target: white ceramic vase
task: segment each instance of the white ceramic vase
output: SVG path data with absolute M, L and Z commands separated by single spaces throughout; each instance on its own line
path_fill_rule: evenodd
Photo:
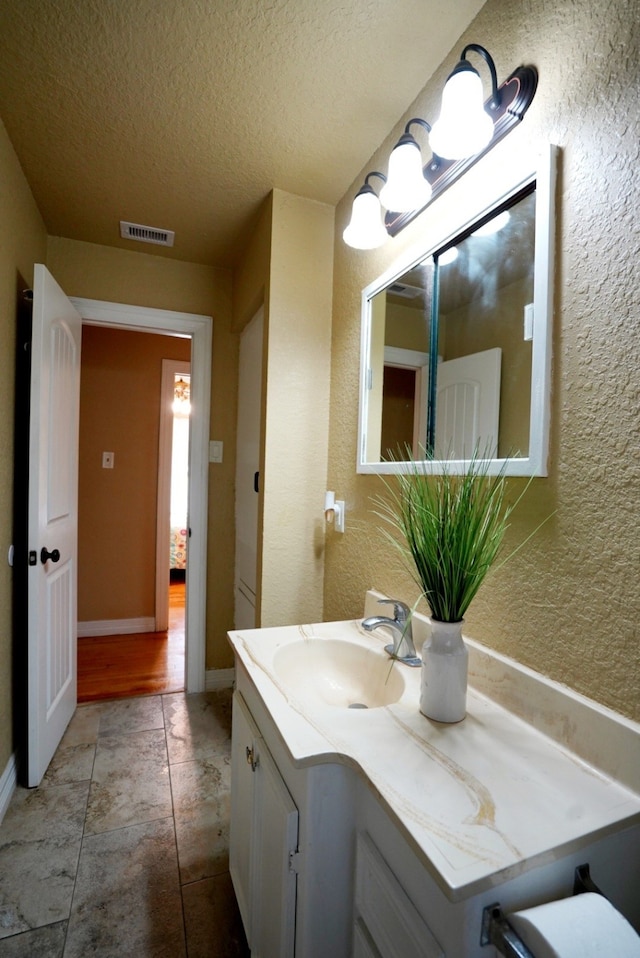
M 439 722 L 450 723 L 460 722 L 466 715 L 467 674 L 468 670 L 468 651 L 462 636 L 463 620 L 451 623 L 431 619 L 431 635 L 423 645 L 422 654 L 420 710 L 424 715 Z

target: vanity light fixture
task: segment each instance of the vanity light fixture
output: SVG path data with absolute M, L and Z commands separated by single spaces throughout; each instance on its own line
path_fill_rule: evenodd
M 382 209 L 379 197 L 369 183 L 369 178 L 375 176 L 379 177 L 386 183 L 386 176 L 380 172 L 374 171 L 367 174 L 363 185 L 355 196 L 352 206 L 351 220 L 343 232 L 343 238 L 346 243 L 356 249 L 373 249 L 382 245 L 388 239 L 388 233 L 382 221 Z
M 418 143 L 410 131 L 412 124 L 418 124 L 430 133 L 432 128 L 429 123 L 419 118 L 413 118 L 407 123 L 403 134 L 390 155 L 388 167 L 387 180 L 380 192 L 380 202 L 387 209 L 399 212 L 406 212 L 426 205 L 431 198 L 432 188 L 423 171 L 422 155 Z
M 477 43 L 465 45 L 458 63 L 448 78 L 443 91 L 441 116 L 433 126 L 417 117 L 408 121 L 403 134 L 391 153 L 388 168 L 388 178 L 378 172 L 367 173 L 365 182 L 353 201 L 351 221 L 343 233 L 344 242 L 357 249 L 373 249 L 382 245 L 389 236 L 395 236 L 437 196 L 451 185 L 522 120 L 535 95 L 537 84 L 537 70 L 531 66 L 519 66 L 499 86 L 494 62 L 488 51 Z M 488 66 L 491 82 L 491 96 L 484 103 L 480 75 L 467 59 L 469 53 L 479 54 Z M 432 155 L 424 166 L 420 148 L 409 128 L 418 123 L 428 132 Z M 369 183 L 369 177 L 379 176 L 385 183 L 378 197 Z M 387 210 L 382 222 L 381 205 Z

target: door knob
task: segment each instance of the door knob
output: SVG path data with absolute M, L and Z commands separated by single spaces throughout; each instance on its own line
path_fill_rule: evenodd
M 60 557 L 60 553 L 58 549 L 53 549 L 50 553 L 44 546 L 40 553 L 40 559 L 43 565 L 50 559 L 55 563 L 59 561 Z

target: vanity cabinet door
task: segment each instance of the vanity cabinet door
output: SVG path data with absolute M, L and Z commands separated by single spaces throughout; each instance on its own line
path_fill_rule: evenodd
M 298 810 L 258 729 L 241 695 L 236 691 L 233 703 L 230 855 L 230 870 L 252 958 L 293 958 L 295 945 L 295 919 L 297 876 L 295 868 L 298 842 Z
M 253 937 L 252 958 L 293 958 L 295 942 L 295 920 L 297 877 L 295 863 L 298 844 L 298 811 L 274 762 L 262 739 L 257 744 L 256 788 L 254 809 L 252 911 Z
M 229 867 L 238 904 L 249 946 L 252 947 L 251 908 L 251 844 L 253 827 L 255 776 L 251 761 L 255 744 L 259 738 L 259 733 L 241 697 L 236 692 L 233 698 L 231 773 L 231 799 Z
M 356 860 L 356 877 L 354 941 L 354 954 L 369 958 L 445 958 L 444 952 L 369 835 L 360 832 L 357 837 Z

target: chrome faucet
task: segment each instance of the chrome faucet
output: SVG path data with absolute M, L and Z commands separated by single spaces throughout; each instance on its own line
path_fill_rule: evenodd
M 372 616 L 363 620 L 362 625 L 366 631 L 372 631 L 379 627 L 385 627 L 392 631 L 397 637 L 397 641 L 384 647 L 385 651 L 393 658 L 411 667 L 421 666 L 421 660 L 416 652 L 412 634 L 411 611 L 405 603 L 394 599 L 379 599 L 378 604 L 392 604 L 394 608 L 394 618 L 382 616 Z M 400 654 L 401 648 L 404 654 Z

